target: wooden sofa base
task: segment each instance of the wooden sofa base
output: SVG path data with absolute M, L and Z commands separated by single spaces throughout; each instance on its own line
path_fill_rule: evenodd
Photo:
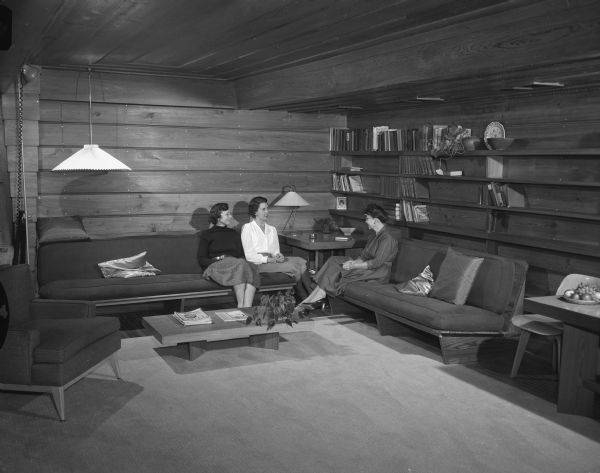
M 357 300 L 346 297 L 329 297 L 330 305 L 332 312 L 336 312 L 344 307 L 357 306 L 374 312 L 378 329 L 381 335 L 387 335 L 398 336 L 407 334 L 406 326 L 436 336 L 440 345 L 443 364 L 463 364 L 479 362 L 482 345 L 494 339 L 503 338 L 510 334 L 503 332 L 463 332 L 438 330 L 418 323 L 397 314 L 391 313 Z M 486 354 L 491 349 L 486 346 Z
M 119 306 L 123 305 L 167 301 L 179 301 L 179 310 L 184 312 L 186 300 L 191 299 L 209 298 L 213 297 L 226 296 L 233 294 L 232 288 L 224 288 L 207 291 L 180 293 L 152 295 L 136 297 L 112 299 L 100 300 L 95 300 L 91 301 L 97 307 Z M 289 289 L 294 287 L 294 284 L 278 284 L 257 289 L 257 293 L 280 291 Z

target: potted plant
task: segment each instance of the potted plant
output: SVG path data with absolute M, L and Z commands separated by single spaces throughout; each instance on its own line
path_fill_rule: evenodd
M 338 226 L 333 219 L 329 217 L 323 218 L 314 218 L 315 223 L 314 224 L 314 229 L 323 233 L 330 233 L 338 230 Z
M 464 129 L 461 125 L 451 125 L 446 128 L 439 147 L 433 148 L 431 151 L 432 156 L 438 158 L 452 158 L 458 154 L 462 154 L 464 151 L 463 139 L 470 136 L 472 130 L 468 129 Z
M 285 322 L 288 326 L 293 326 L 293 323 L 298 323 L 300 318 L 304 318 L 305 313 L 301 311 L 294 311 L 296 305 L 294 295 L 294 290 L 291 288 L 285 291 L 279 291 L 270 295 L 265 293 L 261 296 L 259 305 L 253 308 L 251 313 L 246 320 L 247 325 L 254 323 L 259 326 L 266 325 L 268 331 L 278 323 Z

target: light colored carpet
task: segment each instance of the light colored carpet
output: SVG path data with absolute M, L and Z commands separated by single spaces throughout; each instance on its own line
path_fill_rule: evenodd
M 287 334 L 278 351 L 244 347 L 208 351 L 192 363 L 180 357 L 176 347 L 163 348 L 151 337 L 124 339 L 120 353 L 122 381 L 113 379 L 108 365 L 66 391 L 67 422 L 58 422 L 49 395 L 0 392 L 0 472 L 291 472 L 295 473 L 356 472 L 414 473 L 439 472 L 547 472 L 566 473 L 600 472 L 600 422 L 587 418 L 557 414 L 555 405 L 469 366 L 443 365 L 436 354 L 400 338 L 380 337 L 372 325 L 341 317 L 316 320 L 314 332 Z

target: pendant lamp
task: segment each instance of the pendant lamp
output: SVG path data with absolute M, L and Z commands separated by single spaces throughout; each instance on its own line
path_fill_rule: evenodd
M 120 171 L 124 170 L 131 171 L 131 168 L 100 148 L 97 144 L 93 144 L 92 122 L 91 69 L 88 67 L 89 110 L 89 126 L 90 144 L 83 145 L 83 148 L 53 168 L 52 171 Z

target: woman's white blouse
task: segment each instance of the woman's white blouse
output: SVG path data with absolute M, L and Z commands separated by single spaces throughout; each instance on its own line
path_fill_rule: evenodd
M 274 255 L 280 252 L 279 242 L 276 228 L 265 223 L 265 231 L 263 232 L 257 223 L 253 220 L 242 227 L 241 238 L 244 250 L 246 260 L 252 263 L 257 264 L 267 263 L 267 256 L 259 253 L 267 253 Z

